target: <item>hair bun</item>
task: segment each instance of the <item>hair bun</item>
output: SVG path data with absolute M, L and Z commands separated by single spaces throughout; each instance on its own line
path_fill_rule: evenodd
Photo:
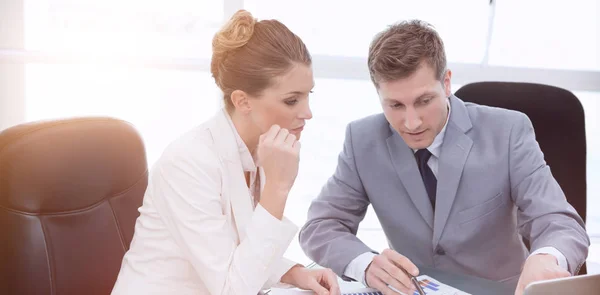
M 215 35 L 212 42 L 211 72 L 217 84 L 221 87 L 222 69 L 223 65 L 228 53 L 247 44 L 253 35 L 256 22 L 257 22 L 250 12 L 243 10 L 238 10 L 222 28 Z
M 219 55 L 243 46 L 249 41 L 253 34 L 256 20 L 251 13 L 245 10 L 238 10 L 215 36 L 212 43 L 213 54 Z

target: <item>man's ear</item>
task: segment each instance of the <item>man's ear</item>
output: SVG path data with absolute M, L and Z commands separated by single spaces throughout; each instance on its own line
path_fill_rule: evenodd
M 447 69 L 444 75 L 443 79 L 443 83 L 445 94 L 446 97 L 450 97 L 452 93 L 451 90 L 451 79 L 452 73 L 450 69 Z
M 233 91 L 230 97 L 231 101 L 233 105 L 236 110 L 237 111 L 243 114 L 247 114 L 251 111 L 251 107 L 249 103 L 249 98 L 247 94 L 243 91 L 241 90 L 237 90 Z

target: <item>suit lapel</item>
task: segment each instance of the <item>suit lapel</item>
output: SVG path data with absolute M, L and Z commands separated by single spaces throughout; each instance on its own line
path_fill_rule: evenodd
M 446 224 L 454 202 L 464 167 L 473 143 L 472 139 L 465 134 L 472 126 L 466 107 L 463 102 L 453 95 L 450 100 L 452 110 L 444 138 L 438 163 L 438 167 L 435 216 L 434 221 L 433 248 L 435 248 L 439 242 Z
M 413 203 L 427 224 L 433 229 L 433 210 L 423 182 L 419 173 L 413 151 L 407 146 L 400 136 L 395 130 L 391 129 L 393 134 L 387 139 L 387 144 L 393 166 Z
M 251 197 L 245 181 L 244 171 L 240 157 L 236 140 L 235 128 L 229 120 L 227 112 L 223 110 L 217 114 L 209 128 L 213 136 L 217 151 L 222 159 L 224 168 L 223 175 L 223 195 L 229 197 L 234 218 L 240 241 L 244 239 L 245 235 L 245 227 L 250 221 L 253 211 L 253 206 Z
M 473 143 L 471 139 L 453 125 L 448 125 L 446 131 L 445 138 L 442 147 L 440 157 L 438 163 L 438 178 L 436 196 L 436 203 L 434 225 L 433 244 L 435 249 L 438 243 L 445 226 L 455 199 L 464 166 Z

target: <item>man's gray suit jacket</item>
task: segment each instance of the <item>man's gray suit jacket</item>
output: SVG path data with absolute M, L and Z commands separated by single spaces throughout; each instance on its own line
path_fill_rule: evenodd
M 351 122 L 347 127 L 343 149 L 339 156 L 337 168 L 309 209 L 307 222 L 301 230 L 299 237 L 302 248 L 309 257 L 322 266 L 331 268 L 342 277 L 346 266 L 363 252 L 373 251 L 355 236 L 369 204 L 373 206 L 391 248 L 411 259 L 414 263 L 452 272 L 478 276 L 515 285 L 524 262 L 529 253 L 546 246 L 554 247 L 565 255 L 570 273 L 577 273 L 587 257 L 589 242 L 582 219 L 567 201 L 563 192 L 551 173 L 538 144 L 529 118 L 523 113 L 464 102 L 455 96 L 450 96 L 451 111 L 438 163 L 436 208 L 434 212 L 421 178 L 413 152 L 387 121 L 382 113 Z M 530 250 L 524 245 L 523 237 L 530 241 Z

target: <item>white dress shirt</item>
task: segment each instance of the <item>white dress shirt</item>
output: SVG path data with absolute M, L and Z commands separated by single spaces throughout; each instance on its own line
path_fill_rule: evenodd
M 365 275 L 367 268 L 376 254 L 369 252 L 365 252 L 354 259 L 349 263 L 344 272 L 344 275 L 362 283 L 367 287 Z M 443 142 L 446 129 L 450 117 L 451 111 L 450 105 L 448 102 L 448 109 L 449 109 L 447 118 L 443 128 L 436 136 L 431 145 L 427 148 L 432 155 L 427 163 L 430 168 L 436 177 L 437 179 L 439 158 L 441 151 L 441 147 Z M 555 256 L 560 267 L 567 271 L 568 271 L 568 265 L 565 256 L 557 249 L 553 247 L 543 247 L 531 253 L 530 255 L 543 254 L 549 254 Z M 418 150 L 413 149 L 413 153 Z
M 254 158 L 245 144 L 242 139 L 236 131 L 235 136 L 242 165 L 243 171 L 249 173 L 249 180 L 248 191 L 252 199 L 253 205 L 255 207 L 257 206 L 260 199 L 260 194 L 264 186 L 264 182 L 261 182 L 261 175 L 262 169 L 259 171 Z M 227 116 L 228 120 L 232 127 L 234 126 L 228 114 Z

